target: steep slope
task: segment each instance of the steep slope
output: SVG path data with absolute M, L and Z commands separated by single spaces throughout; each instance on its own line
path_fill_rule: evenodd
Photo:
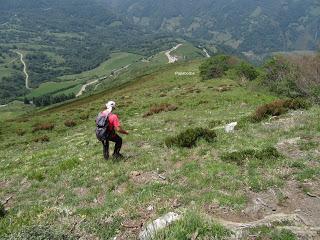
M 0 220 L 0 239 L 4 234 L 18 231 L 28 225 L 43 225 L 88 239 L 136 239 L 143 225 L 170 211 L 182 213 L 183 221 L 164 232 L 156 239 L 177 239 L 182 236 L 214 237 L 221 240 L 227 233 L 225 226 L 249 226 L 242 223 L 254 222 L 267 216 L 276 222 L 271 226 L 267 220 L 260 221 L 260 228 L 252 228 L 249 235 L 265 237 L 275 236 L 279 239 L 292 239 L 293 234 L 288 229 L 309 231 L 311 226 L 319 226 L 319 200 L 306 194 L 319 196 L 319 129 L 318 118 L 320 111 L 318 105 L 307 111 L 294 111 L 282 116 L 254 124 L 245 120 L 258 105 L 270 102 L 277 98 L 266 92 L 259 92 L 228 79 L 218 79 L 203 81 L 199 78 L 199 61 L 169 65 L 153 73 L 145 74 L 129 84 L 51 109 L 0 123 L 0 146 L 0 197 L 9 213 Z M 103 161 L 101 144 L 94 137 L 94 117 L 108 99 L 114 99 L 118 104 L 117 111 L 124 127 L 130 131 L 130 135 L 125 137 L 123 153 L 127 156 L 124 160 Z M 176 135 L 185 129 L 198 127 L 215 129 L 217 136 L 216 142 L 199 141 L 194 148 L 166 147 L 164 143 L 167 137 Z M 235 151 L 245 155 L 245 164 L 227 160 L 223 156 Z M 241 123 L 234 133 L 226 134 L 222 126 L 233 121 Z M 297 214 L 309 227 L 300 222 L 289 221 L 286 214 Z M 161 109 L 161 104 L 172 106 L 166 113 L 153 110 L 155 105 Z M 273 213 L 278 213 L 284 217 L 280 224 Z M 178 76 L 176 72 L 195 72 L 187 76 Z M 263 155 L 263 159 L 257 159 L 249 154 L 256 153 Z M 219 220 L 225 227 L 215 223 Z M 270 227 L 261 227 L 263 222 Z M 278 151 L 285 156 L 276 155 Z
M 201 39 L 205 41 L 226 46 L 243 51 L 253 51 L 257 53 L 262 53 L 281 50 L 282 51 L 316 49 L 319 43 L 320 9 L 320 3 L 316 0 L 284 0 L 280 1 L 274 0 L 264 0 L 260 1 L 250 0 L 229 0 L 225 1 L 219 0 L 193 0 L 189 1 L 177 0 L 105 0 L 110 4 L 136 23 L 148 29 L 159 30 L 170 32 L 178 33 L 197 40 Z

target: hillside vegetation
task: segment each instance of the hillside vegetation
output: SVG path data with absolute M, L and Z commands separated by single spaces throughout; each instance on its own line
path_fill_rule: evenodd
M 156 235 L 154 239 L 204 239 L 208 238 L 225 239 L 237 233 L 245 239 L 296 239 L 301 236 L 311 239 L 319 233 L 319 188 L 320 162 L 319 149 L 320 145 L 319 124 L 320 108 L 316 105 L 309 107 L 290 108 L 280 114 L 272 114 L 257 122 L 251 121 L 251 116 L 260 108 L 280 98 L 273 93 L 257 90 L 255 83 L 236 76 L 232 69 L 214 78 L 201 78 L 199 68 L 203 63 L 198 61 L 173 64 L 150 72 L 141 72 L 140 76 L 122 86 L 43 111 L 1 122 L 0 129 L 0 197 L 7 213 L 0 217 L 0 238 L 11 235 L 11 239 L 24 239 L 23 236 L 51 236 L 50 239 L 72 238 L 93 239 L 136 239 L 143 226 L 168 212 L 175 212 L 183 216 L 180 220 Z M 118 104 L 117 112 L 124 127 L 130 131 L 130 135 L 124 137 L 123 160 L 103 160 L 101 144 L 96 140 L 94 133 L 94 118 L 108 99 L 114 99 Z M 232 122 L 239 122 L 235 132 L 226 133 L 223 126 Z M 175 72 L 194 72 L 194 75 L 180 76 Z M 238 222 L 251 223 L 239 228 Z

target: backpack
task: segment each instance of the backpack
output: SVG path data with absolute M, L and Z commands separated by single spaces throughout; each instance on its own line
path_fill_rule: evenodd
M 105 115 L 101 112 L 100 112 L 97 117 L 96 120 L 96 128 L 95 133 L 96 131 L 96 136 L 99 141 L 103 141 L 107 140 L 108 137 L 110 133 L 109 128 L 109 117 L 110 113 L 106 115 Z

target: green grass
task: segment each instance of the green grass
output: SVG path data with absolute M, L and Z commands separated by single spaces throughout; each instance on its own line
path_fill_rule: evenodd
M 31 93 L 26 96 L 27 98 L 31 99 L 34 97 L 38 97 L 44 95 L 58 93 L 58 94 L 63 93 L 76 93 L 77 90 L 81 88 L 80 83 L 79 81 L 70 81 L 66 82 L 47 82 L 42 84 L 37 88 L 32 90 Z
M 189 43 L 183 43 L 183 45 L 181 46 L 176 50 L 171 53 L 171 55 L 175 55 L 179 57 L 184 60 L 187 60 L 200 58 L 204 58 L 205 56 L 201 49 L 197 48 L 191 44 Z
M 34 110 L 32 106 L 23 104 L 22 102 L 18 101 L 13 101 L 6 106 L 4 107 L 0 107 L 0 121 L 5 121 L 11 119 L 13 119 L 24 114 L 27 114 L 33 110 Z
M 245 119 L 259 106 L 273 101 L 277 98 L 268 92 L 254 91 L 229 79 L 201 80 L 198 74 L 199 61 L 144 68 L 142 63 L 135 74 L 141 74 L 129 80 L 130 71 L 124 73 L 118 80 L 125 85 L 74 101 L 8 121 L 2 120 L 0 127 L 0 179 L 1 183 L 0 194 L 1 198 L 13 197 L 9 210 L 5 218 L 0 219 L 0 238 L 6 234 L 19 231 L 27 226 L 48 225 L 68 233 L 76 221 L 80 222 L 75 231 L 82 236 L 95 236 L 105 239 L 111 238 L 118 233 L 135 238 L 135 233 L 121 226 L 124 221 L 148 222 L 170 211 L 176 211 L 173 203 L 176 199 L 180 204 L 179 210 L 196 209 L 197 215 L 187 213 L 182 220 L 159 234 L 171 239 L 192 234 L 197 231 L 202 236 L 224 237 L 226 230 L 203 216 L 207 214 L 206 205 L 214 203 L 236 213 L 244 209 L 249 199 L 248 193 L 250 189 L 257 192 L 284 185 L 289 177 L 280 169 L 289 167 L 294 170 L 289 179 L 298 180 L 319 178 L 319 161 L 315 158 L 297 160 L 273 154 L 270 162 L 270 146 L 276 146 L 280 139 L 289 139 L 307 134 L 317 140 L 318 135 L 320 109 L 317 105 L 307 110 L 302 114 L 293 115 L 289 112 L 280 117 L 287 118 L 294 118 L 297 123 L 291 126 L 278 126 L 275 119 L 270 127 L 263 121 L 259 123 L 244 122 L 233 134 L 226 134 L 222 128 L 225 123 Z M 124 137 L 123 153 L 128 157 L 121 161 L 103 159 L 101 145 L 94 137 L 94 119 L 107 99 L 114 99 L 118 105 L 117 112 L 124 127 L 129 130 L 130 135 Z M 200 139 L 194 148 L 166 147 L 164 141 L 169 136 L 174 136 L 187 129 L 196 127 L 213 128 L 218 136 L 214 142 Z M 239 165 L 231 161 L 225 161 L 220 157 L 229 152 L 240 152 L 246 149 L 254 149 L 254 158 Z M 153 106 L 160 104 L 175 104 L 179 108 L 175 111 L 162 112 L 143 119 L 143 115 Z M 33 132 L 34 125 L 51 122 L 55 126 L 52 131 Z M 233 85 L 228 92 L 219 92 L 215 89 L 223 84 Z M 197 72 L 194 76 L 175 76 L 176 71 Z M 46 135 L 50 138 L 50 142 L 33 142 L 34 139 Z M 69 128 L 64 125 L 65 120 L 77 121 L 77 126 Z M 314 166 L 314 171 L 305 171 L 302 164 Z M 16 135 L 19 129 L 23 129 L 26 133 L 22 136 Z M 155 208 L 151 214 L 146 210 L 151 205 Z M 167 180 L 160 179 L 156 173 L 161 173 Z M 133 176 L 132 171 L 139 171 L 141 175 Z
M 200 215 L 193 212 L 187 212 L 183 218 L 166 229 L 159 232 L 154 238 L 154 240 L 161 240 L 163 239 L 174 240 L 178 239 L 183 240 L 191 239 L 193 235 L 200 239 L 206 239 L 206 237 L 209 239 L 224 239 L 230 235 L 230 231 L 227 230 L 222 226 L 205 219 Z

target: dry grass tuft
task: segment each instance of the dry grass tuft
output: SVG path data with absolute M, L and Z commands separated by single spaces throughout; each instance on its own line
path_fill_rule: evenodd
M 36 125 L 33 129 L 32 132 L 43 131 L 50 131 L 54 129 L 54 124 L 48 123 L 44 123 Z
M 65 126 L 68 127 L 73 127 L 77 125 L 77 123 L 73 120 L 66 120 L 64 123 Z
M 287 100 L 280 99 L 268 104 L 263 105 L 257 108 L 253 115 L 251 117 L 251 121 L 254 122 L 259 122 L 266 118 L 270 116 L 278 116 L 283 114 L 289 111 L 290 110 L 305 109 L 309 107 L 309 104 L 305 101 L 301 99 L 285 99 Z
M 168 104 L 159 104 L 161 105 L 156 105 L 151 107 L 149 111 L 142 116 L 144 117 L 148 117 L 158 113 L 163 112 L 174 111 L 178 109 L 178 107 L 174 105 Z
M 33 140 L 35 142 L 42 142 L 40 143 L 49 142 L 50 141 L 49 137 L 46 135 L 38 137 Z

